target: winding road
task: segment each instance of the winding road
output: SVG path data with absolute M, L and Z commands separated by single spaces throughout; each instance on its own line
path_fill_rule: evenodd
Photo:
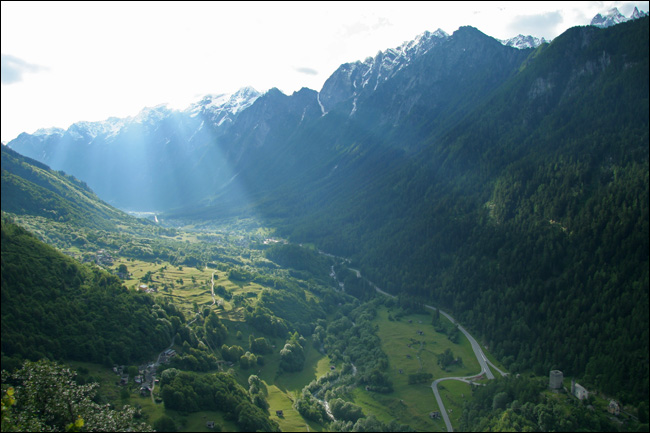
M 453 427 L 449 418 L 447 410 L 446 410 L 438 389 L 438 384 L 443 381 L 448 380 L 456 380 L 471 384 L 475 380 L 480 379 L 483 375 L 492 381 L 495 377 L 490 368 L 490 364 L 503 376 L 506 374 L 497 368 L 490 362 L 488 361 L 479 344 L 464 327 L 459 324 L 446 312 L 439 310 L 441 314 L 445 316 L 451 323 L 456 325 L 461 332 L 466 336 L 470 343 L 476 357 L 482 370 L 476 375 L 463 377 L 451 377 L 441 378 L 434 381 L 431 386 L 433 392 L 439 407 L 441 415 L 445 423 L 448 432 L 453 432 Z M 426 304 L 425 307 L 434 311 L 437 309 Z
M 431 385 L 431 387 L 439 407 L 441 415 L 449 432 L 453 432 L 453 427 L 449 418 L 448 413 L 444 406 L 442 399 L 438 390 L 438 384 L 443 381 L 448 380 L 456 380 L 471 384 L 474 381 L 484 376 L 490 380 L 495 378 L 490 366 L 503 376 L 508 375 L 488 360 L 479 344 L 466 329 L 462 326 L 451 316 L 447 313 L 432 306 L 428 305 L 423 306 L 433 311 L 437 310 L 461 331 L 468 339 L 481 368 L 481 371 L 476 375 L 461 377 L 446 377 L 435 380 Z M 388 293 L 382 290 L 373 283 L 363 277 L 359 271 L 355 269 L 349 268 L 351 271 L 355 272 L 358 278 L 364 278 L 378 293 L 393 298 L 397 298 L 397 296 Z
M 461 331 L 468 339 L 481 368 L 481 371 L 475 375 L 463 377 L 447 377 L 438 379 L 431 383 L 431 387 L 437 402 L 448 432 L 453 432 L 453 427 L 449 418 L 448 414 L 438 390 L 438 384 L 443 381 L 448 380 L 458 380 L 466 383 L 470 383 L 484 376 L 490 380 L 496 378 L 490 367 L 494 368 L 502 377 L 508 375 L 488 360 L 479 344 L 466 329 L 462 326 L 449 314 L 430 305 L 423 306 L 433 311 L 437 310 Z M 384 291 L 367 279 L 361 275 L 360 270 L 349 268 L 348 269 L 356 273 L 357 277 L 365 280 L 379 293 L 394 299 L 398 297 Z M 340 260 L 344 263 L 350 260 L 332 255 L 319 250 L 319 253 Z M 332 266 L 332 274 L 336 280 L 336 275 Z

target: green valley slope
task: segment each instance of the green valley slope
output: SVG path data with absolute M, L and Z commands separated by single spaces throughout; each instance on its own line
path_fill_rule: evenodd
M 1 206 L 3 211 L 17 215 L 39 216 L 54 221 L 89 228 L 115 231 L 118 227 L 128 225 L 141 227 L 146 226 L 146 222 L 132 217 L 102 201 L 84 183 L 65 173 L 53 171 L 49 167 L 34 160 L 23 156 L 2 145 L 1 167 L 2 171 L 2 187 Z

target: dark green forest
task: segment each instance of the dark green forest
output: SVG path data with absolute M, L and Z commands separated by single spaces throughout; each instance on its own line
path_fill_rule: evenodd
M 306 200 L 291 196 L 298 204 L 280 202 L 289 208 L 300 209 L 284 229 L 295 241 L 315 241 L 323 250 L 351 258 L 379 286 L 395 294 L 403 292 L 453 311 L 460 321 L 482 336 L 483 342 L 515 372 L 531 369 L 540 374 L 555 368 L 584 377 L 586 383 L 627 400 L 648 399 L 648 322 L 649 159 L 648 18 L 609 28 L 573 27 L 548 45 L 542 45 L 521 64 L 517 73 L 494 91 L 480 106 L 441 134 L 438 130 L 408 153 L 375 138 L 358 144 L 347 188 L 322 200 L 306 192 Z
M 102 270 L 81 264 L 38 240 L 30 233 L 3 218 L 1 236 L 2 246 L 1 278 L 2 290 L 2 340 L 3 368 L 9 368 L 12 359 L 42 359 L 90 361 L 107 365 L 133 363 L 151 356 L 168 345 L 175 330 L 170 319 L 185 320 L 182 314 L 177 312 L 174 305 L 155 306 L 152 298 L 142 293 L 127 290 L 118 278 Z
M 248 391 L 244 388 L 230 375 L 223 373 L 218 373 L 207 376 L 199 376 L 195 374 L 172 369 L 166 369 L 161 377 L 162 394 L 165 407 L 188 412 L 193 412 L 201 410 L 221 410 L 230 418 L 235 421 L 242 431 L 280 431 L 276 423 L 268 419 L 268 407 L 261 408 L 252 403 Z
M 595 410 L 592 404 L 568 397 L 564 392 L 552 393 L 546 390 L 548 383 L 545 379 L 524 377 L 514 378 L 509 377 L 496 380 L 484 386 L 474 386 L 472 390 L 472 399 L 465 407 L 460 423 L 460 429 L 464 431 L 621 431 L 618 421 L 601 408 Z M 648 427 L 646 409 L 639 407 L 640 420 L 639 431 L 646 431 Z

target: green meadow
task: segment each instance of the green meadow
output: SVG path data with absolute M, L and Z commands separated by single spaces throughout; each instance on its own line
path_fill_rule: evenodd
M 389 313 L 396 314 L 381 306 L 375 319 L 383 350 L 389 357 L 389 375 L 393 383 L 394 391 L 389 394 L 380 394 L 367 391 L 359 386 L 353 393 L 354 402 L 363 408 L 364 413 L 373 415 L 383 422 L 395 420 L 403 424 L 408 424 L 417 430 L 430 431 L 446 431 L 443 420 L 432 420 L 428 415 L 439 409 L 431 388 L 432 381 L 440 377 L 467 376 L 478 373 L 480 369 L 469 342 L 461 332 L 458 344 L 450 342 L 447 335 L 434 331 L 431 314 L 412 314 L 403 316 L 396 320 L 389 320 Z M 444 381 L 445 390 L 441 393 L 447 409 L 451 409 L 452 424 L 462 411 L 462 400 L 471 396 L 469 385 L 455 381 Z M 438 355 L 442 354 L 446 349 L 451 349 L 454 358 L 462 358 L 462 365 L 451 365 L 445 370 L 438 363 Z M 417 384 L 409 384 L 409 374 L 430 373 L 433 378 Z

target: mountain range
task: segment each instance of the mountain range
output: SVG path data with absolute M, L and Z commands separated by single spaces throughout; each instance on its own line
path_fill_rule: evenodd
M 287 140 L 282 131 L 308 128 L 309 123 L 331 112 L 330 117 L 344 115 L 349 118 L 358 118 L 368 114 L 368 109 L 356 106 L 388 92 L 396 75 L 413 74 L 415 81 L 395 95 L 380 122 L 389 128 L 399 123 L 418 105 L 430 111 L 429 103 L 423 103 L 423 85 L 436 98 L 434 110 L 446 116 L 454 113 L 448 105 L 461 103 L 442 94 L 451 90 L 460 67 L 458 53 L 468 48 L 463 44 L 472 42 L 465 36 L 477 30 L 464 27 L 451 36 L 441 30 L 421 34 L 414 40 L 361 61 L 345 64 L 338 68 L 326 82 L 320 92 L 305 89 L 288 96 L 273 88 L 263 95 L 251 88 L 244 88 L 232 95 L 210 95 L 180 112 L 163 106 L 143 109 L 137 116 L 124 119 L 111 118 L 103 122 L 77 122 L 66 130 L 56 129 L 39 130 L 32 134 L 22 134 L 7 145 L 26 155 L 86 181 L 94 191 L 110 203 L 119 207 L 136 210 L 163 210 L 194 203 L 206 197 L 205 191 L 219 191 L 232 183 L 242 169 L 239 165 L 259 164 L 260 148 L 268 149 L 275 139 Z M 501 56 L 524 58 L 527 51 L 508 50 L 492 38 L 484 37 Z M 440 78 L 433 82 L 423 82 L 420 75 L 425 59 L 430 59 Z M 506 46 L 522 47 L 522 43 L 508 41 Z M 468 101 L 476 95 L 460 94 Z M 502 67 L 495 70 L 495 74 L 504 74 Z M 495 83 L 502 78 L 490 77 Z M 488 81 L 487 75 L 478 81 Z
M 196 203 L 231 185 L 241 171 L 240 164 L 256 159 L 254 148 L 260 147 L 282 129 L 304 129 L 309 122 L 333 110 L 345 110 L 350 118 L 363 116 L 372 102 L 395 87 L 393 77 L 411 75 L 411 81 L 390 96 L 391 100 L 380 122 L 396 126 L 422 106 L 425 112 L 416 115 L 436 118 L 440 125 L 455 111 L 445 104 L 458 104 L 455 94 L 449 97 L 443 92 L 465 93 L 468 101 L 475 102 L 480 95 L 457 91 L 451 86 L 466 85 L 460 82 L 446 82 L 440 79 L 424 81 L 423 68 L 429 68 L 440 77 L 444 74 L 463 76 L 471 71 L 460 71 L 464 66 L 456 59 L 446 58 L 454 48 L 456 53 L 469 48 L 457 42 L 468 29 L 460 29 L 452 37 L 443 31 L 426 32 L 394 49 L 388 49 L 364 60 L 342 65 L 330 76 L 319 93 L 305 88 L 289 97 L 272 88 L 261 100 L 261 94 L 252 88 L 244 88 L 231 95 L 209 95 L 182 111 L 172 110 L 163 105 L 144 109 L 136 116 L 127 118 L 110 118 L 102 122 L 77 122 L 67 129 L 53 128 L 39 130 L 32 134 L 23 133 L 7 145 L 23 154 L 84 180 L 101 197 L 113 205 L 127 209 L 143 211 L 161 211 Z M 523 52 L 511 51 L 507 56 L 520 57 L 515 63 L 522 62 L 528 50 L 549 42 L 530 36 L 520 35 L 500 42 L 503 46 L 517 48 Z M 599 14 L 592 21 L 593 26 L 603 27 L 643 17 L 644 13 L 636 9 L 630 18 L 625 18 L 615 7 L 604 17 Z M 503 76 L 488 82 L 486 77 L 465 77 L 472 87 L 483 80 L 486 86 L 495 86 Z M 513 64 L 507 62 L 494 70 L 501 73 Z M 292 117 L 280 120 L 277 114 L 283 111 Z M 492 45 L 502 56 L 510 51 Z M 436 64 L 422 66 L 425 58 Z M 365 100 L 367 109 L 358 111 Z M 423 103 L 426 97 L 433 98 Z
M 600 389 L 648 399 L 648 113 L 648 16 L 608 25 L 617 21 L 597 20 L 597 24 L 569 29 L 550 43 L 532 40 L 530 49 L 499 41 L 472 27 L 461 27 L 450 36 L 439 30 L 361 61 L 341 65 L 317 92 L 306 88 L 287 96 L 275 88 L 261 94 L 247 87 L 232 95 L 211 95 L 181 112 L 163 106 L 145 109 L 134 118 L 75 124 L 68 129 L 23 134 L 8 144 L 11 149 L 85 181 L 103 200 L 124 209 L 162 211 L 161 220 L 207 222 L 230 216 L 255 215 L 295 242 L 312 242 L 325 251 L 348 257 L 384 290 L 418 302 L 433 302 L 453 311 L 513 371 L 531 369 L 541 375 L 554 368 L 582 376 Z
M 648 15 L 648 13 L 641 11 L 639 11 L 637 7 L 635 7 L 630 17 L 626 17 L 620 13 L 620 12 L 617 8 L 613 8 L 608 11 L 605 15 L 597 14 L 591 21 L 590 25 L 595 26 L 602 28 L 608 27 L 625 22 L 630 20 L 634 20 Z

